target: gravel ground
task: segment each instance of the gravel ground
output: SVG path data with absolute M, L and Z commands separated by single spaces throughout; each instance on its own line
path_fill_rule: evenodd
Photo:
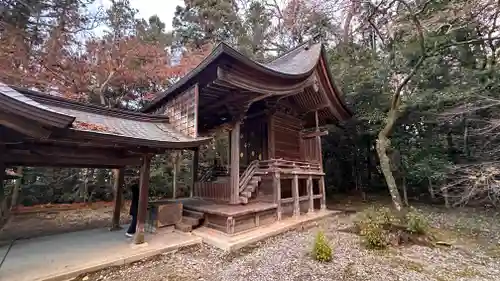
M 361 244 L 358 235 L 337 231 L 351 225 L 353 215 L 345 215 L 328 218 L 302 230 L 292 231 L 267 240 L 233 254 L 228 254 L 208 246 L 185 249 L 177 252 L 165 254 L 155 258 L 119 268 L 112 268 L 77 278 L 79 280 L 139 280 L 152 281 L 225 280 L 244 281 L 251 280 L 266 281 L 295 280 L 299 281 L 314 280 L 377 280 L 390 281 L 395 280 L 424 281 L 435 280 L 439 281 L 452 280 L 499 280 L 500 272 L 500 247 L 495 243 L 484 242 L 489 239 L 495 239 L 498 226 L 482 225 L 492 223 L 497 214 L 481 214 L 482 219 L 474 219 L 474 214 L 468 211 L 447 215 L 431 208 L 424 210 L 434 225 L 439 225 L 445 231 L 465 238 L 456 240 L 451 248 L 431 248 L 419 246 L 409 246 L 379 251 L 365 249 Z M 315 235 L 321 228 L 333 247 L 333 261 L 329 263 L 320 263 L 313 260 L 310 255 Z M 488 237 L 476 243 L 475 236 L 456 232 L 467 228 L 475 230 L 480 229 L 483 237 Z M 485 231 L 493 236 L 484 235 Z M 472 227 L 466 223 L 473 223 Z

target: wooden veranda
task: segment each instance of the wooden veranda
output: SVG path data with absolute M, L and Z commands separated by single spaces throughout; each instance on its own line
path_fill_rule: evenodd
M 137 231 L 135 238 L 135 243 L 142 243 L 144 239 L 144 231 L 148 201 L 150 159 L 156 154 L 161 154 L 173 149 L 186 149 L 195 150 L 202 144 L 206 143 L 210 139 L 190 137 L 171 127 L 168 117 L 112 109 L 79 103 L 22 88 L 11 87 L 0 83 L 0 185 L 0 190 L 3 191 L 3 181 L 6 167 L 15 166 L 35 166 L 109 168 L 121 170 L 119 180 L 115 182 L 115 208 L 113 216 L 113 227 L 118 227 L 123 181 L 123 168 L 128 167 L 140 167 L 140 194 Z M 7 216 L 7 206 L 2 205 L 0 216 L 4 220 Z
M 165 92 L 159 95 L 143 112 L 169 116 L 174 127 L 183 128 L 191 137 L 210 136 L 215 131 L 221 130 L 227 132 L 229 162 L 214 166 L 195 179 L 194 196 L 202 200 L 187 202 L 183 208 L 201 213 L 207 225 L 228 233 L 233 233 L 260 225 L 263 221 L 270 222 L 278 220 L 287 215 L 299 216 L 301 212 L 313 212 L 315 208 L 325 209 L 325 188 L 320 137 L 328 133 L 322 127 L 327 124 L 336 124 L 349 118 L 351 114 L 341 99 L 342 94 L 335 84 L 327 67 L 323 44 L 311 41 L 299 46 L 268 63 L 261 63 L 251 60 L 224 43 L 219 44 L 203 62 Z M 264 209 L 255 207 L 265 205 Z M 230 208 L 237 205 L 247 206 Z M 254 210 L 249 215 L 248 210 Z

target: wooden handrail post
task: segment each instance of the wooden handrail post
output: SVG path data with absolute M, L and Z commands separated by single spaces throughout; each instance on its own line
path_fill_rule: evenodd
M 319 182 L 320 191 L 322 196 L 321 199 L 321 210 L 326 210 L 326 191 L 325 187 L 324 176 L 321 176 Z
M 277 204 L 277 220 L 280 221 L 282 217 L 281 195 L 281 184 L 280 175 L 279 171 L 274 171 L 273 176 L 273 187 L 275 203 Z
M 299 199 L 298 180 L 298 175 L 296 174 L 293 175 L 292 188 L 292 196 L 294 200 L 293 207 L 293 216 L 296 217 L 300 216 L 300 203 Z
M 307 190 L 309 198 L 308 214 L 309 213 L 313 213 L 314 211 L 314 207 L 313 190 L 313 184 L 312 177 L 313 176 L 309 175 L 307 181 Z
M 150 173 L 150 169 L 151 155 L 144 155 L 142 159 L 142 163 L 140 173 L 140 180 L 139 199 L 137 221 L 137 228 L 136 233 L 134 239 L 134 244 L 140 244 L 144 243 L 144 239 L 145 225 L 147 213 L 148 199 Z

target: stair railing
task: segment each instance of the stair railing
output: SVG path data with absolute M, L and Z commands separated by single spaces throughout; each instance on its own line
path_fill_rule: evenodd
M 241 173 L 239 184 L 239 192 L 242 192 L 246 187 L 256 171 L 257 171 L 259 164 L 258 166 L 259 161 L 258 160 L 254 160 L 254 162 L 253 160 L 242 174 Z

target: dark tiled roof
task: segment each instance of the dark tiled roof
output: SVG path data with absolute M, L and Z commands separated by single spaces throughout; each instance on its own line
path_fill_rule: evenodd
M 116 139 L 123 143 L 130 141 L 130 144 L 139 143 L 141 145 L 158 147 L 187 148 L 195 147 L 207 142 L 210 138 L 193 138 L 182 134 L 174 129 L 168 122 L 168 118 L 161 116 L 157 116 L 129 111 L 112 109 L 93 105 L 89 105 L 71 101 L 30 90 L 10 87 L 3 85 L 0 89 L 0 102 L 3 96 L 12 98 L 28 107 L 71 118 L 72 122 L 67 126 L 69 130 L 96 134 L 109 139 Z M 0 111 L 7 110 L 2 104 Z

